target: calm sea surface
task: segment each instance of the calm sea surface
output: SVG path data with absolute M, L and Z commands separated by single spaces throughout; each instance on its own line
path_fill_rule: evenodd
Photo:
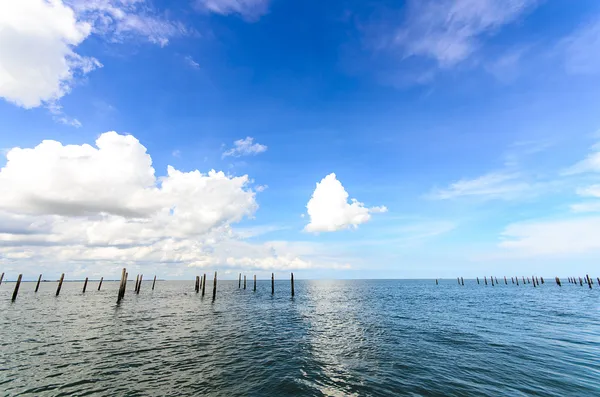
M 99 293 L 96 282 L 90 282 L 87 293 L 81 294 L 82 282 L 66 282 L 58 299 L 54 295 L 57 283 L 43 283 L 38 294 L 34 294 L 35 283 L 23 283 L 16 303 L 9 302 L 15 284 L 4 282 L 0 287 L 0 394 L 43 396 L 107 395 L 196 396 L 301 396 L 496 395 L 600 396 L 600 290 L 596 283 L 593 290 L 564 282 L 561 289 L 548 280 L 542 287 L 515 285 L 484 286 L 467 279 L 463 288 L 453 280 L 442 280 L 438 286 L 432 280 L 296 281 L 296 297 L 291 299 L 289 281 L 277 281 L 275 297 L 270 295 L 270 281 L 259 281 L 257 291 L 237 289 L 237 281 L 219 281 L 216 302 L 211 302 L 212 284 L 208 279 L 205 298 L 194 293 L 194 282 L 158 282 L 153 292 L 150 280 L 143 283 L 140 294 L 135 296 L 131 280 L 122 305 L 116 306 L 118 282 L 105 282 Z

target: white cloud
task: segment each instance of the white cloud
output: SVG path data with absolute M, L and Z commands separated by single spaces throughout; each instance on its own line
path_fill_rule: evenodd
M 72 0 L 63 2 L 62 0 L 19 0 L 17 1 L 0 1 L 0 76 L 0 97 L 21 107 L 30 108 L 46 105 L 57 121 L 66 124 L 80 126 L 80 122 L 65 115 L 57 102 L 65 95 L 69 93 L 80 77 L 103 65 L 96 58 L 80 56 L 75 49 L 93 33 L 102 35 L 114 41 L 120 41 L 133 36 L 142 36 L 162 46 L 166 45 L 171 37 L 189 33 L 182 24 L 158 17 L 143 0 Z
M 460 197 L 470 196 L 486 198 L 495 198 L 510 199 L 520 197 L 523 193 L 532 189 L 532 185 L 523 181 L 518 173 L 493 172 L 473 179 L 462 179 L 449 185 L 447 188 L 435 190 L 429 195 L 430 198 L 437 199 L 452 199 Z
M 366 208 L 364 204 L 352 198 L 348 203 L 348 194 L 341 183 L 337 179 L 335 174 L 331 173 L 321 180 L 317 185 L 312 197 L 307 204 L 307 212 L 310 218 L 310 222 L 304 229 L 309 232 L 330 232 L 359 226 L 357 225 L 370 221 L 372 213 L 382 213 L 388 211 L 385 206 Z
M 0 76 L 0 97 L 19 106 L 31 108 L 39 106 L 44 102 L 56 101 L 70 91 L 76 76 L 85 74 L 97 67 L 101 66 L 99 62 L 93 58 L 79 56 L 73 49 L 88 37 L 92 28 L 90 24 L 79 20 L 73 11 L 59 0 L 48 1 L 42 0 L 21 0 L 17 1 L 0 1 Z
M 106 276 L 107 272 L 116 273 L 119 266 L 154 268 L 158 265 L 171 269 L 173 275 L 181 275 L 186 267 L 266 269 L 301 269 L 346 266 L 342 260 L 331 260 L 310 250 L 310 245 L 275 243 L 252 244 L 244 241 L 248 229 L 237 232 L 232 226 L 254 214 L 258 206 L 248 176 L 233 177 L 214 170 L 204 174 L 198 171 L 183 172 L 169 166 L 165 176 L 157 177 L 149 154 L 135 137 L 110 132 L 100 135 L 95 145 L 64 145 L 56 141 L 47 140 L 33 148 L 14 148 L 8 151 L 6 164 L 0 171 L 0 259 L 11 269 L 34 265 L 53 269 L 58 262 L 74 274 L 84 271 Z
M 268 12 L 269 0 L 196 0 L 196 4 L 198 8 L 207 10 L 211 12 L 224 15 L 237 14 L 248 20 L 255 20 Z
M 407 15 L 404 25 L 397 30 L 391 45 L 401 47 L 405 56 L 423 56 L 434 59 L 441 67 L 450 67 L 468 58 L 477 48 L 482 37 L 493 34 L 500 28 L 518 19 L 524 12 L 537 4 L 539 0 L 409 0 L 407 7 Z
M 515 223 L 507 226 L 502 235 L 505 240 L 500 243 L 501 247 L 516 255 L 523 256 L 556 255 L 571 255 L 592 252 L 600 252 L 600 240 L 598 236 L 600 232 L 600 217 L 587 217 L 583 218 L 572 218 L 561 220 L 555 220 Z
M 600 57 L 599 53 L 600 47 L 600 17 L 595 20 L 582 26 L 565 39 L 559 44 L 559 48 L 564 52 L 565 60 L 565 67 L 567 72 L 573 74 L 594 74 L 600 72 Z
M 192 57 L 188 55 L 184 58 L 187 65 L 194 69 L 198 69 L 200 68 L 200 64 L 195 61 Z
M 269 148 L 266 146 L 258 143 L 254 143 L 254 138 L 250 137 L 246 137 L 245 139 L 236 140 L 233 147 L 225 151 L 222 155 L 223 158 L 230 156 L 234 157 L 238 157 L 250 155 L 256 155 L 264 152 Z
M 600 172 L 600 145 L 597 144 L 592 147 L 593 152 L 590 154 L 583 160 L 572 166 L 563 171 L 563 175 L 572 175 L 584 173 L 595 172 Z

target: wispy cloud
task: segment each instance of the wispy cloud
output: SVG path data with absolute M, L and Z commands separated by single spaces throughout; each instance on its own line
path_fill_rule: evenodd
M 592 147 L 592 152 L 583 160 L 568 168 L 563 170 L 562 174 L 567 176 L 572 175 L 593 172 L 600 172 L 600 145 L 597 144 Z
M 512 199 L 521 196 L 523 193 L 532 189 L 532 185 L 522 180 L 522 176 L 517 173 L 493 172 L 471 179 L 462 179 L 456 182 L 450 184 L 447 188 L 437 189 L 430 193 L 428 197 L 434 199 L 444 200 L 470 196 L 491 199 Z
M 256 155 L 265 152 L 268 148 L 267 146 L 258 143 L 254 143 L 254 138 L 250 137 L 245 137 L 247 138 L 234 141 L 233 147 L 223 152 L 222 157 L 224 158 L 229 156 L 234 157 L 238 157 L 252 155 Z
M 595 74 L 600 72 L 600 17 L 597 18 L 583 25 L 574 32 L 559 43 L 559 49 L 564 51 L 566 72 L 573 74 Z
M 195 61 L 190 55 L 189 55 L 184 58 L 187 65 L 192 68 L 195 69 L 200 69 L 200 64 Z
M 195 3 L 197 8 L 210 11 L 211 12 L 223 15 L 237 14 L 250 21 L 256 20 L 268 12 L 270 0 L 196 0 Z
M 539 0 L 409 0 L 405 22 L 395 33 L 389 45 L 401 48 L 405 57 L 422 56 L 435 60 L 440 67 L 451 67 L 466 59 L 479 47 L 482 37 L 493 34 L 503 26 L 515 21 L 527 11 L 538 4 Z

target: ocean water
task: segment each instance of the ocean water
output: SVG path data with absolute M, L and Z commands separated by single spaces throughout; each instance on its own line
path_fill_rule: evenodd
M 289 281 L 277 281 L 275 296 L 270 295 L 270 281 L 259 281 L 257 291 L 238 289 L 237 281 L 219 281 L 216 302 L 211 302 L 212 284 L 208 279 L 206 297 L 194 293 L 194 281 L 158 282 L 153 292 L 150 281 L 144 281 L 139 295 L 134 294 L 131 280 L 122 305 L 116 306 L 118 282 L 105 282 L 99 293 L 96 282 L 90 282 L 87 293 L 81 294 L 82 282 L 65 282 L 58 298 L 54 296 L 57 283 L 43 283 L 38 294 L 34 294 L 35 283 L 23 283 L 16 302 L 9 301 L 15 284 L 4 282 L 0 287 L 0 395 L 65 396 L 102 395 L 143 396 L 286 396 L 291 395 L 324 396 L 480 395 L 600 396 L 600 289 L 566 283 L 560 288 L 551 281 L 535 289 L 532 285 L 480 285 L 469 279 L 460 287 L 455 280 L 443 280 L 436 286 L 434 280 L 296 281 L 296 296 L 291 299 Z

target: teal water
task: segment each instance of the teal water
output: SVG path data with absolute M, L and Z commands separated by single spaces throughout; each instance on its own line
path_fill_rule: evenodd
M 533 289 L 533 285 L 480 285 L 469 279 L 460 287 L 455 280 L 444 280 L 437 286 L 433 280 L 296 281 L 296 296 L 291 299 L 289 281 L 277 281 L 275 296 L 270 295 L 270 281 L 259 281 L 257 291 L 238 289 L 237 281 L 219 281 L 216 301 L 212 303 L 209 285 L 204 298 L 194 293 L 194 282 L 158 282 L 155 291 L 151 291 L 151 281 L 144 281 L 139 295 L 134 294 L 131 280 L 123 303 L 116 305 L 118 282 L 104 282 L 101 292 L 96 291 L 97 282 L 90 282 L 87 293 L 81 294 L 82 282 L 65 282 L 59 297 L 55 297 L 56 283 L 43 283 L 38 294 L 34 294 L 35 283 L 23 283 L 16 302 L 9 301 L 15 284 L 4 282 L 0 287 L 0 395 L 65 396 L 104 395 L 143 396 L 273 396 L 304 395 L 311 396 L 496 395 L 600 396 L 600 289 L 564 283 L 561 289 L 552 282 Z

